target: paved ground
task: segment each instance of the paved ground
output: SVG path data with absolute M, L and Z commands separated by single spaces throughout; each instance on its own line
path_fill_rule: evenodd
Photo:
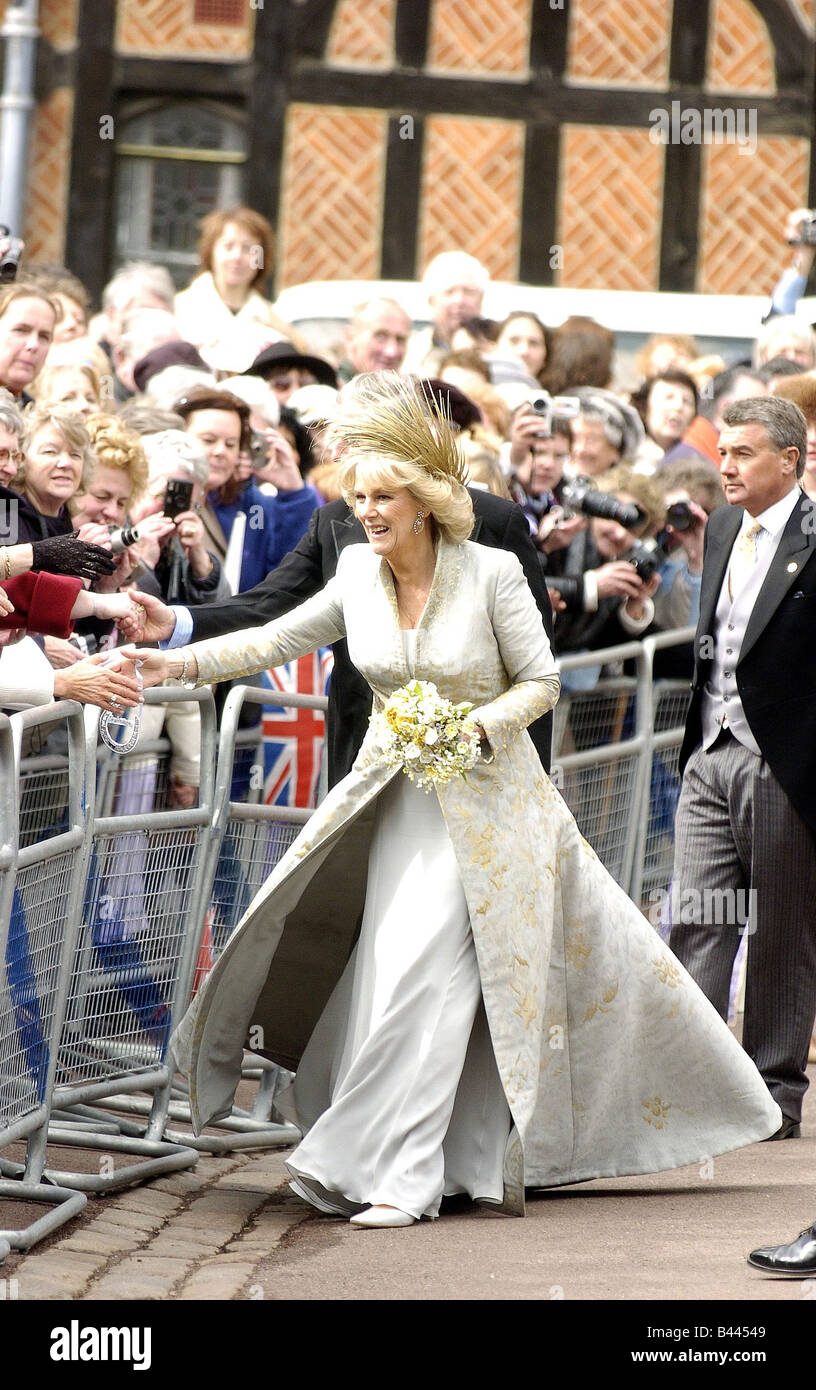
M 801 1140 L 756 1145 L 696 1167 L 645 1177 L 603 1180 L 533 1195 L 524 1221 L 461 1204 L 437 1221 L 395 1231 L 356 1231 L 345 1222 L 315 1214 L 289 1193 L 280 1150 L 200 1158 L 196 1167 L 117 1194 L 91 1199 L 81 1216 L 27 1253 L 12 1251 L 0 1269 L 0 1296 L 29 1300 L 125 1301 L 256 1300 L 569 1300 L 730 1300 L 798 1303 L 816 1297 L 816 1283 L 771 1280 L 745 1266 L 745 1255 L 754 1245 L 788 1240 L 816 1217 L 816 1086 L 807 1096 L 805 1124 Z M 0 1201 L 0 1227 L 20 1227 L 40 1210 Z M 60 1166 L 68 1166 L 68 1150 L 59 1150 Z

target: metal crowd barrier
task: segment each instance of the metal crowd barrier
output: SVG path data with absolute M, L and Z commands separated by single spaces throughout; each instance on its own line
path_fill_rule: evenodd
M 198 1153 L 293 1143 L 298 1131 L 274 1121 L 274 1094 L 289 1076 L 258 1055 L 246 1054 L 245 1076 L 260 1082 L 252 1111 L 238 1109 L 198 1138 L 168 1126 L 190 1121 L 185 1086 L 174 1074 L 167 1041 L 208 967 L 214 963 L 258 889 L 309 818 L 311 809 L 265 805 L 263 798 L 263 748 L 260 730 L 242 730 L 241 715 L 247 706 L 270 704 L 326 710 L 326 699 L 236 686 L 226 701 L 216 759 L 214 708 L 210 691 L 189 692 L 167 687 L 146 692 L 147 705 L 196 700 L 201 712 L 201 785 L 196 806 L 184 811 L 167 804 L 168 740 L 143 743 L 127 756 L 97 748 L 98 713 L 65 702 L 0 719 L 0 770 L 8 790 L 0 811 L 0 1146 L 27 1141 L 25 1165 L 0 1158 L 0 1196 L 50 1203 L 55 1209 L 23 1231 L 0 1230 L 0 1248 L 30 1245 L 82 1209 L 85 1191 L 107 1191 L 194 1163 Z M 653 681 L 656 653 L 692 641 L 688 629 L 561 660 L 562 673 L 602 666 L 607 673 L 589 689 L 566 690 L 556 710 L 552 775 L 585 835 L 616 879 L 643 908 L 669 885 L 673 844 L 673 816 L 679 789 L 677 762 L 689 692 L 688 681 Z M 61 1171 L 46 1166 L 47 1143 L 138 1157 L 138 1162 L 97 1174 Z M 67 754 L 36 753 L 42 735 L 60 727 Z M 634 676 L 608 673 L 633 662 Z
M 90 837 L 82 918 L 71 962 L 68 1006 L 59 1049 L 60 1072 L 53 1099 L 57 1120 L 50 1133 L 51 1143 L 137 1156 L 139 1162 L 94 1173 L 67 1173 L 49 1168 L 51 1178 L 85 1190 L 107 1191 L 194 1164 L 197 1153 L 165 1135 L 173 1072 L 168 1039 L 188 1006 L 204 907 L 201 875 L 213 818 L 215 715 L 211 692 L 162 687 L 145 692 L 146 707 L 190 700 L 199 705 L 201 782 L 196 807 L 175 809 L 155 800 L 164 753 L 163 744 L 141 746 L 131 755 L 113 755 L 112 765 L 103 757 L 99 776 L 100 798 Z M 141 1092 L 148 1117 L 145 1127 L 110 1116 L 122 1094 Z M 86 764 L 96 769 L 98 711 L 86 711 Z M 91 1108 L 102 1100 L 104 1110 Z
M 215 793 L 215 818 L 201 882 L 209 903 L 200 946 L 198 980 L 218 958 L 257 892 L 313 812 L 308 808 L 267 805 L 263 798 L 263 738 L 261 728 L 241 728 L 241 719 L 248 705 L 309 709 L 325 712 L 328 703 L 325 697 L 279 692 L 252 686 L 236 685 L 229 693 L 222 713 Z M 274 1121 L 274 1096 L 288 1082 L 290 1074 L 256 1053 L 246 1053 L 242 1076 L 259 1084 L 251 1111 L 234 1106 L 230 1114 L 209 1128 L 224 1132 L 193 1136 L 190 1132 L 168 1130 L 167 1135 L 206 1152 L 219 1153 L 237 1149 L 288 1145 L 299 1140 L 299 1132 L 291 1124 Z M 189 1107 L 183 1096 L 184 1085 L 177 1082 L 177 1097 L 171 1104 L 170 1117 L 189 1124 Z
M 22 1228 L 0 1230 L 1 1245 L 25 1250 L 78 1213 L 86 1203 L 85 1195 L 45 1173 L 47 1143 L 62 1030 L 68 1003 L 70 965 L 77 934 L 89 843 L 89 792 L 81 706 L 65 701 L 43 708 L 30 709 L 0 722 L 0 773 L 3 789 L 0 813 L 0 1150 L 17 1141 L 26 1141 L 25 1164 L 0 1157 L 0 1198 L 49 1205 L 54 1209 Z M 28 779 L 21 771 L 23 743 L 42 735 L 47 725 L 68 734 L 68 768 L 38 770 Z
M 555 710 L 552 775 L 584 835 L 611 874 L 641 908 L 652 909 L 668 888 L 672 871 L 674 814 L 681 784 L 677 767 L 690 691 L 690 679 L 654 680 L 655 653 L 689 645 L 695 629 L 687 628 L 610 648 L 562 658 L 558 663 L 561 672 L 622 668 L 625 662 L 634 663 L 635 675 L 604 675 L 587 690 L 565 690 Z

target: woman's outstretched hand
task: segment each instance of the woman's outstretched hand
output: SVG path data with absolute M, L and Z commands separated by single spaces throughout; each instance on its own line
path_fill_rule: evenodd
M 141 663 L 140 672 L 145 689 L 154 686 L 171 677 L 179 674 L 181 663 L 174 659 L 173 654 L 149 648 L 145 649 L 125 646 L 118 649 L 127 660 Z
M 104 710 L 116 713 L 141 703 L 141 687 L 133 664 L 111 664 L 111 653 L 97 653 L 89 657 L 82 658 L 73 665 L 55 672 L 54 693 L 56 699 L 71 699 L 95 705 Z

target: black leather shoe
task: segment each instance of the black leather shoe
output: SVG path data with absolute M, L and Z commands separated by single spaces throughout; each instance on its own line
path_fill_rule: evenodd
M 783 1120 L 782 1124 L 776 1132 L 766 1138 L 765 1142 L 801 1137 L 801 1125 L 798 1121 L 786 1116 Z
M 748 1257 L 749 1265 L 767 1272 L 795 1277 L 804 1277 L 816 1273 L 816 1223 L 802 1233 L 792 1243 L 775 1247 L 765 1247 L 752 1251 Z

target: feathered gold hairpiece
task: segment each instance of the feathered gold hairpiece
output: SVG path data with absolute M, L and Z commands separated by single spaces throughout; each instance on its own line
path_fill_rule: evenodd
M 424 385 L 417 378 L 406 378 L 391 372 L 371 373 L 364 381 L 354 380 L 354 389 L 341 404 L 341 411 L 332 428 L 332 436 L 342 443 L 344 452 L 357 457 L 378 458 L 386 456 L 405 462 L 415 462 L 432 474 L 443 475 L 464 485 L 466 478 L 466 465 L 451 427 L 451 420 Z

